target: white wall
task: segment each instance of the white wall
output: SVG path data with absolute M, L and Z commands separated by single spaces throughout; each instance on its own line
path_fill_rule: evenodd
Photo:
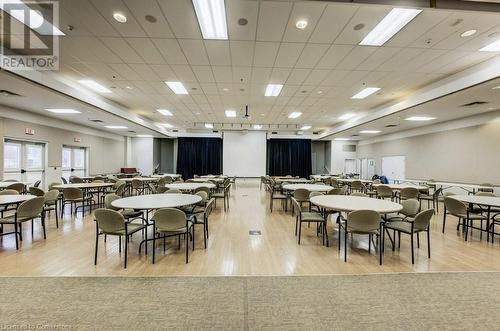
M 154 138 L 131 138 L 131 158 L 132 162 L 130 166 L 135 167 L 144 175 L 151 175 L 153 172 L 153 158 L 153 150 Z
M 330 167 L 331 165 L 330 174 L 340 174 L 344 172 L 344 167 L 345 159 L 357 159 L 357 152 L 343 152 L 343 145 L 355 145 L 355 142 L 345 141 L 337 141 L 331 140 L 331 156 Z
M 264 176 L 266 172 L 266 132 L 251 132 L 225 132 L 223 139 L 223 172 L 225 175 L 242 177 L 257 177 Z
M 487 182 L 500 185 L 500 118 L 480 125 L 431 133 L 392 140 L 380 141 L 368 144 L 364 142 L 358 145 L 358 155 L 361 159 L 365 157 L 375 159 L 376 173 L 380 174 L 381 168 L 381 158 L 385 156 L 406 155 L 406 179 L 432 179 L 448 181 L 475 183 L 482 183 Z

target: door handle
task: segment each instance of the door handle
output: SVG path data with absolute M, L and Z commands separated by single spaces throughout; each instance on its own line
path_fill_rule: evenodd
M 70 171 L 72 172 L 76 169 L 73 168 L 71 168 Z
M 21 169 L 20 173 L 21 171 L 21 175 L 22 174 L 26 173 L 26 170 L 25 169 Z

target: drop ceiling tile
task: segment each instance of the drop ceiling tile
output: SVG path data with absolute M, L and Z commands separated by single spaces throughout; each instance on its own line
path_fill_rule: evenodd
M 96 9 L 99 11 L 100 15 L 106 19 L 108 23 L 124 37 L 138 37 L 138 38 L 147 36 L 143 29 L 129 10 L 127 6 L 120 0 L 108 0 L 104 1 L 98 0 L 90 0 Z M 113 18 L 113 14 L 116 12 L 120 12 L 127 17 L 127 23 L 120 23 Z
M 315 2 L 294 2 L 293 8 L 284 34 L 283 41 L 286 42 L 305 42 L 309 39 L 318 21 L 326 7 L 325 3 Z M 305 29 L 300 29 L 296 28 L 296 22 L 299 20 L 304 20 L 308 23 Z
M 207 52 L 209 61 L 211 65 L 216 65 L 227 66 L 231 65 L 231 55 L 228 41 L 212 40 L 205 40 L 205 45 Z
M 288 76 L 290 75 L 291 69 L 287 68 L 274 68 L 269 79 L 270 84 L 271 83 L 275 83 L 284 84 L 287 80 Z
M 319 62 L 316 68 L 323 69 L 333 69 L 337 64 L 341 62 L 344 57 L 354 48 L 354 46 L 348 45 L 337 45 L 333 44 L 328 50 Z
M 152 64 L 160 64 L 165 63 L 165 61 L 160 53 L 150 39 L 146 38 L 127 38 L 128 42 L 135 51 L 143 58 L 145 63 Z
M 216 81 L 218 83 L 232 83 L 233 79 L 232 70 L 230 66 L 212 66 L 212 70 Z
M 397 53 L 401 50 L 401 48 L 391 47 L 378 47 L 375 52 L 374 52 L 365 60 L 358 66 L 355 68 L 358 70 L 374 70 L 378 67 L 383 63 L 387 61 Z
M 176 39 L 151 39 L 168 64 L 187 64 L 188 62 L 181 49 Z
M 254 40 L 256 35 L 258 13 L 259 7 L 259 2 L 255 1 L 234 0 L 226 2 L 226 10 L 228 30 L 229 38 L 232 40 Z M 242 18 L 246 19 L 248 23 L 245 25 L 239 25 L 238 20 Z
M 307 78 L 304 82 L 304 84 L 309 85 L 317 85 L 321 83 L 326 77 L 330 72 L 330 70 L 322 69 L 316 69 L 312 70 Z
M 310 69 L 307 69 L 297 68 L 292 70 L 286 82 L 286 84 L 296 85 L 301 84 L 302 84 L 305 79 L 306 79 L 310 72 Z
M 299 43 L 281 43 L 280 48 L 278 52 L 275 64 L 276 67 L 287 67 L 289 68 L 294 67 L 303 49 L 305 44 Z
M 304 48 L 295 66 L 297 68 L 314 68 L 318 62 L 323 56 L 330 47 L 329 45 L 321 44 L 314 44 L 308 43 Z
M 269 67 L 273 66 L 279 49 L 280 43 L 276 42 L 255 42 L 255 52 L 253 65 L 259 67 Z
M 162 82 L 167 81 L 176 81 L 179 79 L 169 65 L 163 64 L 153 64 L 149 66 L 157 75 L 162 81 Z
M 380 6 L 372 6 L 369 5 L 365 6 L 361 6 L 351 18 L 351 19 L 345 26 L 343 30 L 333 42 L 337 44 L 352 45 L 357 45 L 390 11 L 390 7 Z M 355 30 L 354 27 L 359 24 L 364 24 L 363 29 Z
M 203 83 L 208 83 L 215 82 L 215 78 L 213 76 L 212 70 L 210 66 L 190 66 L 193 71 L 196 77 L 198 82 Z
M 201 39 L 201 33 L 199 29 L 198 22 L 193 7 L 192 2 L 188 0 L 172 0 L 168 1 L 160 1 L 158 2 L 164 15 L 166 18 L 176 38 L 195 39 Z
M 196 78 L 190 66 L 186 65 L 170 65 L 171 69 L 172 69 L 179 80 L 185 84 L 187 82 L 196 82 Z
M 147 35 L 152 38 L 173 38 L 174 36 L 156 0 L 143 0 L 139 1 L 135 0 L 123 0 L 128 8 Z M 157 20 L 153 24 L 145 19 L 146 15 L 151 15 Z
M 292 7 L 292 3 L 269 1 L 260 2 L 260 6 L 257 33 L 257 41 L 281 41 L 285 30 Z
M 251 81 L 252 68 L 250 67 L 233 66 L 232 69 L 233 78 L 233 82 L 238 83 L 245 84 Z
M 331 44 L 342 30 L 354 14 L 358 8 L 358 5 L 328 4 L 309 40 L 312 43 L 322 43 Z
M 118 56 L 122 59 L 123 62 L 128 63 L 144 63 L 144 61 L 134 49 L 122 38 L 101 38 L 101 41 Z
M 132 69 L 127 64 L 115 63 L 110 63 L 109 65 L 114 71 L 119 72 L 121 76 L 128 80 L 132 81 L 141 79 L 139 75 Z
M 103 37 L 119 37 L 120 35 L 113 27 L 98 11 L 89 1 L 62 1 L 60 5 L 67 12 L 79 21 L 84 28 L 91 32 L 94 36 Z
M 358 65 L 368 58 L 369 56 L 375 52 L 377 48 L 368 46 L 357 46 L 337 64 L 336 68 L 342 70 L 351 70 L 355 69 Z
M 253 62 L 254 46 L 254 42 L 248 41 L 230 41 L 231 58 L 233 66 L 251 66 Z
M 183 53 L 191 65 L 209 65 L 209 62 L 207 54 L 205 50 L 205 46 L 202 40 L 184 39 L 178 39 L 178 41 Z
M 377 70 L 382 71 L 405 71 L 405 65 L 411 62 L 412 59 L 416 58 L 425 51 L 424 49 L 412 48 L 405 48 L 399 52 L 394 56 L 384 63 L 377 68 Z
M 254 67 L 252 70 L 252 83 L 263 84 L 267 84 L 269 83 L 269 79 L 272 71 L 272 68 Z

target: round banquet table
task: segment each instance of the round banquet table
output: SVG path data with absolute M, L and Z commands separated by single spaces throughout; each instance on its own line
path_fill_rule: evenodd
M 164 186 L 170 189 L 178 189 L 182 191 L 192 191 L 201 187 L 205 187 L 211 189 L 215 188 L 216 186 L 215 184 L 211 183 L 188 183 L 184 182 L 186 183 L 177 183 L 167 184 Z
M 426 190 L 429 188 L 426 186 L 410 184 L 372 184 L 373 187 L 377 187 L 383 185 L 387 186 L 394 190 L 401 190 L 405 188 L 415 188 L 420 191 L 421 190 Z
M 394 202 L 381 199 L 377 199 L 364 197 L 337 195 L 322 195 L 318 196 L 315 196 L 310 199 L 311 203 L 324 208 L 340 211 L 350 212 L 357 210 L 374 210 L 381 214 L 397 212 L 403 209 L 402 205 Z
M 145 210 L 165 208 L 172 208 L 195 204 L 202 200 L 201 196 L 188 194 L 151 194 L 147 195 L 142 195 L 123 198 L 112 201 L 112 206 L 123 209 Z
M 372 180 L 362 179 L 347 178 L 343 179 L 339 178 L 338 181 L 343 182 L 350 184 L 355 181 L 359 181 L 363 183 L 370 183 L 374 182 Z
M 18 204 L 28 200 L 35 198 L 37 196 L 31 195 L 0 195 L 0 205 L 5 206 L 3 205 Z
M 54 189 L 62 190 L 66 188 L 76 188 L 82 190 L 84 198 L 86 196 L 90 189 L 97 189 L 98 197 L 98 202 L 100 201 L 99 198 L 99 193 L 100 195 L 102 189 L 109 187 L 111 187 L 115 184 L 110 182 L 106 183 L 95 183 L 89 182 L 91 183 L 74 183 L 62 184 L 54 185 L 53 188 Z M 86 204 L 86 199 L 83 199 L 82 204 L 82 216 L 84 215 L 85 209 L 86 206 L 91 207 L 91 205 Z M 63 198 L 62 203 L 63 209 L 64 207 L 64 195 Z
M 274 180 L 279 183 L 287 182 L 292 183 L 308 183 L 312 181 L 307 179 L 301 178 L 278 178 Z
M 310 191 L 311 192 L 327 192 L 334 188 L 332 186 L 316 184 L 286 184 L 288 185 L 283 185 L 282 189 L 287 190 L 294 191 L 298 189 L 306 189 Z
M 206 183 L 210 181 L 221 182 L 222 182 L 226 179 L 223 178 L 218 177 L 214 178 L 196 178 L 190 179 L 188 180 L 194 182 L 199 183 Z
M 13 184 L 20 183 L 25 184 L 23 185 L 27 186 L 32 184 L 32 182 L 21 182 L 17 181 L 15 182 L 0 182 L 0 189 L 5 189 L 9 186 Z

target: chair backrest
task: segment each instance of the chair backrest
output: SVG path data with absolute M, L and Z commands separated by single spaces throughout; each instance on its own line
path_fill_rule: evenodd
M 380 179 L 376 178 L 378 179 L 374 179 L 373 182 L 373 184 L 380 184 L 381 183 Z
M 110 209 L 102 208 L 98 208 L 94 213 L 95 219 L 99 228 L 104 233 L 113 233 L 119 231 L 123 231 L 125 228 L 125 220 L 122 214 L 114 210 Z
M 380 185 L 376 187 L 377 193 L 379 196 L 386 197 L 392 197 L 393 193 L 393 191 L 390 186 L 384 185 Z
M 182 192 L 178 189 L 169 189 L 163 193 L 170 194 L 181 194 Z
M 197 204 L 201 205 L 204 205 L 208 199 L 208 193 L 204 191 L 199 191 L 194 194 L 197 195 L 201 197 L 203 199 Z
M 138 179 L 132 179 L 131 184 L 132 182 L 132 188 L 135 189 L 142 189 L 143 187 L 143 181 L 142 181 Z
M 369 196 L 364 193 L 360 192 L 354 192 L 349 195 L 354 196 L 363 197 L 367 197 Z
M 29 187 L 29 193 L 36 196 L 41 197 L 39 196 L 44 196 L 45 194 L 45 192 L 41 189 L 37 187 Z
M 445 206 L 448 212 L 452 214 L 466 214 L 467 212 L 467 207 L 464 203 L 449 196 L 445 196 L 444 199 Z
M 342 195 L 344 194 L 342 188 L 334 188 L 330 190 L 327 193 L 327 195 Z
M 92 181 L 92 183 L 104 183 L 104 180 L 100 179 L 95 179 L 95 177 Z
M 161 193 L 160 194 L 164 193 L 169 190 L 167 187 L 163 186 L 158 186 L 157 189 L 157 193 Z
M 64 188 L 63 191 L 63 195 L 64 199 L 69 200 L 74 199 L 78 199 L 83 197 L 83 194 L 81 190 L 77 188 L 69 187 L 71 188 Z
M 109 176 L 108 181 L 115 184 L 120 180 L 118 178 L 114 177 L 110 177 Z
M 481 191 L 480 191 L 475 194 L 477 196 L 485 196 L 494 197 L 496 196 L 493 192 Z
M 114 182 L 113 187 L 115 189 L 116 189 L 120 186 L 122 185 L 126 185 L 126 182 L 122 180 L 118 179 Z
M 354 180 L 356 181 L 352 181 L 351 186 L 352 189 L 361 190 L 359 189 L 364 189 L 364 186 L 360 180 Z
M 193 179 L 189 179 L 185 181 L 187 182 L 185 183 L 193 183 L 198 182 Z
M 10 189 L 15 190 L 19 193 L 20 193 L 24 192 L 25 188 L 25 185 L 22 183 L 13 183 L 6 187 L 6 189 Z
M 430 223 L 432 217 L 434 213 L 434 209 L 429 209 L 421 212 L 416 215 L 413 221 L 414 229 L 421 230 L 426 230 L 428 227 Z
M 34 184 L 33 187 L 39 187 L 41 183 L 41 180 L 37 180 Z
M 347 193 L 348 187 L 349 186 L 345 185 L 340 188 L 341 190 L 341 195 L 345 195 Z
M 215 207 L 215 198 L 211 198 L 206 204 L 204 212 L 205 216 L 205 218 L 208 218 L 210 214 L 211 214 Z
M 334 178 L 330 178 L 330 185 L 334 187 L 338 187 L 340 186 L 340 182 L 338 180 Z
M 369 232 L 379 229 L 380 225 L 380 221 L 381 219 L 379 213 L 373 210 L 357 210 L 348 214 L 347 225 L 350 231 Z
M 298 201 L 293 197 L 291 199 L 293 208 L 294 208 L 295 213 L 297 213 L 297 215 L 301 213 L 302 211 L 302 209 Z
M 315 196 L 321 195 L 325 194 L 322 192 L 310 192 L 309 197 L 309 199 Z
M 25 201 L 20 204 L 16 211 L 17 217 L 20 218 L 35 218 L 40 216 L 43 210 L 45 198 L 43 197 L 38 197 Z
M 201 192 L 205 192 L 207 195 L 208 197 L 210 194 L 210 189 L 206 187 L 197 187 L 194 191 L 194 193 Z
M 402 204 L 403 208 L 399 213 L 409 217 L 415 217 L 415 215 L 419 212 L 420 206 L 420 202 L 416 199 L 409 199 L 401 201 L 401 206 Z
M 158 193 L 157 190 L 156 186 L 152 183 L 148 183 L 148 186 L 151 192 L 154 194 Z
M 154 213 L 153 220 L 154 218 L 156 228 L 161 231 L 176 231 L 187 226 L 186 218 L 186 214 L 182 211 L 178 209 L 174 208 L 163 208 L 158 210 Z
M 69 181 L 71 183 L 84 183 L 84 180 L 82 178 L 75 176 L 70 176 Z
M 115 193 L 115 194 L 121 196 L 123 195 L 126 185 L 126 183 L 122 181 L 121 182 L 116 188 Z
M 67 178 L 61 177 L 62 183 L 66 184 L 69 182 L 65 179 Z
M 119 195 L 111 193 L 112 194 L 109 194 L 105 195 L 104 200 L 104 207 L 107 209 L 118 210 L 121 208 L 117 208 L 113 206 L 112 207 L 112 202 L 116 200 L 121 198 Z
M 296 200 L 300 202 L 309 201 L 309 199 L 310 191 L 306 189 L 296 189 L 293 194 L 293 196 Z
M 44 195 L 45 203 L 52 203 L 56 202 L 59 197 L 60 192 L 59 191 L 59 190 L 54 189 L 47 191 Z
M 95 176 L 92 180 L 92 182 L 100 181 L 104 182 L 104 181 L 106 178 L 102 176 Z
M 400 192 L 401 198 L 410 199 L 414 199 L 418 198 L 419 192 L 420 191 L 416 188 L 412 187 L 403 187 Z
M 10 189 L 5 189 L 1 191 L 0 190 L 0 195 L 18 195 L 19 193 L 18 191 Z
M 437 189 L 436 189 L 434 193 L 433 192 L 433 197 L 436 198 L 440 197 L 438 196 L 442 194 L 443 188 L 441 187 Z

